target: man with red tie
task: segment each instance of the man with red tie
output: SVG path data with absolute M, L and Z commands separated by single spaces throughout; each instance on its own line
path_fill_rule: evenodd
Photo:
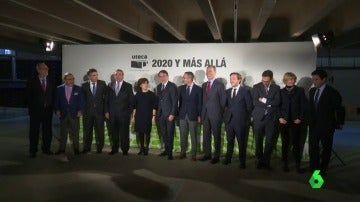
M 30 121 L 30 131 L 29 136 L 30 144 L 30 148 L 29 150 L 31 159 L 35 157 L 38 150 L 39 134 L 41 125 L 42 131 L 42 145 L 41 149 L 44 154 L 49 155 L 53 154 L 50 149 L 52 137 L 52 118 L 53 110 L 54 86 L 53 81 L 48 75 L 49 68 L 44 62 L 36 64 L 36 69 L 38 74 L 36 77 L 30 78 L 27 82 L 27 99 Z
M 226 98 L 225 87 L 223 83 L 215 78 L 216 74 L 216 68 L 213 66 L 208 66 L 206 70 L 206 75 L 209 80 L 202 85 L 203 93 L 202 117 L 203 127 L 203 148 L 204 156 L 199 161 L 206 161 L 211 159 L 211 163 L 214 164 L 218 163 L 220 158 L 221 136 L 221 128 L 223 117 L 224 108 L 226 103 Z M 214 137 L 215 151 L 212 159 L 211 146 L 211 132 Z

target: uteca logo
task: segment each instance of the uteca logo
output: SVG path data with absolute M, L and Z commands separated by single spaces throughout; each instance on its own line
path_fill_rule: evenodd
M 137 68 L 141 69 L 147 65 L 148 64 L 147 55 L 132 55 L 131 62 L 131 68 Z

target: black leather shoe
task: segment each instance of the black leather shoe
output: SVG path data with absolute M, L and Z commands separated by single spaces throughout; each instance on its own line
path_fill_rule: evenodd
M 204 156 L 200 159 L 198 160 L 203 161 L 211 160 L 211 157 L 209 156 Z
M 109 152 L 109 155 L 113 155 L 119 152 L 115 150 L 111 150 L 113 151 Z
M 231 160 L 226 158 L 225 161 L 224 159 L 222 163 L 225 165 L 227 165 L 231 163 Z
M 128 152 L 126 151 L 127 152 L 123 152 L 124 157 L 125 156 L 128 156 Z
M 31 158 L 36 158 L 36 152 L 31 152 L 29 156 Z
M 283 171 L 285 172 L 289 172 L 289 168 L 288 165 L 283 165 Z
M 83 150 L 82 153 L 85 154 L 90 153 L 90 150 Z
M 147 156 L 148 154 L 149 149 L 147 147 L 144 151 L 144 155 Z
M 169 157 L 168 155 L 168 160 L 173 160 L 173 156 L 171 154 Z
M 186 153 L 181 153 L 179 157 L 179 159 L 185 159 L 186 157 Z
M 95 153 L 100 154 L 102 153 L 102 150 L 101 149 L 97 149 L 97 152 Z
M 158 155 L 160 156 L 166 156 L 167 155 L 166 151 L 163 151 L 163 152 Z
M 219 158 L 213 158 L 210 162 L 211 164 L 215 164 L 219 162 Z
M 262 169 L 264 167 L 263 163 L 259 162 L 258 163 L 256 167 L 258 169 Z
M 49 155 L 53 155 L 54 153 L 48 150 L 47 151 L 43 151 L 44 154 Z
M 297 169 L 296 167 L 296 172 L 299 174 L 301 174 L 305 172 L 305 169 L 298 167 Z
M 60 150 L 56 152 L 55 155 L 59 155 L 63 153 L 65 153 L 65 151 L 64 150 Z

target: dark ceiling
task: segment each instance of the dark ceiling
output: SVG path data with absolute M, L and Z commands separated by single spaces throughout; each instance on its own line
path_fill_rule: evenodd
M 54 40 L 60 48 L 62 44 L 87 44 L 136 43 L 201 43 L 224 42 L 260 42 L 309 41 L 314 33 L 333 31 L 335 38 L 333 46 L 337 48 L 360 48 L 360 0 L 354 0 L 201 0 L 1 0 L 0 15 L 0 47 L 36 52 L 41 51 L 41 43 L 45 40 Z M 57 53 L 62 52 L 58 47 Z

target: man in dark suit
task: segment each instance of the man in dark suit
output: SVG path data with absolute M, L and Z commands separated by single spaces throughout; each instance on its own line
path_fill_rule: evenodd
M 35 66 L 38 73 L 37 77 L 31 78 L 27 81 L 27 93 L 28 107 L 30 119 L 30 132 L 29 136 L 30 144 L 30 157 L 32 158 L 36 157 L 38 149 L 40 126 L 42 127 L 42 145 L 41 149 L 44 154 L 51 155 L 52 153 L 50 149 L 52 137 L 52 124 L 53 104 L 55 91 L 54 86 L 53 80 L 48 76 L 48 72 L 49 68 L 45 63 L 39 63 Z
M 98 79 L 98 74 L 97 70 L 92 68 L 87 73 L 89 81 L 83 84 L 82 87 L 84 95 L 85 101 L 85 105 L 83 113 L 83 119 L 84 135 L 83 139 L 84 143 L 83 153 L 89 153 L 91 150 L 92 141 L 93 137 L 93 131 L 95 128 L 95 135 L 97 147 L 97 153 L 101 153 L 104 146 L 104 109 L 105 101 L 107 94 L 107 86 L 105 82 Z
M 309 139 L 309 144 L 310 166 L 311 170 L 320 170 L 321 175 L 326 175 L 327 168 L 330 160 L 332 150 L 333 142 L 333 137 L 335 129 L 339 127 L 339 120 L 337 117 L 341 110 L 341 106 L 342 98 L 338 91 L 326 83 L 327 79 L 327 73 L 323 70 L 318 69 L 312 72 L 312 79 L 314 87 L 310 89 L 309 95 L 310 105 Z M 322 151 L 320 156 L 320 150 L 319 145 L 320 141 L 322 146 Z
M 158 74 L 159 79 L 161 83 L 157 87 L 157 94 L 159 101 L 157 113 L 160 129 L 161 134 L 164 139 L 165 147 L 165 151 L 160 154 L 160 156 L 168 156 L 168 160 L 172 160 L 173 158 L 172 152 L 173 148 L 174 135 L 175 123 L 175 117 L 177 112 L 178 100 L 178 91 L 177 86 L 173 83 L 169 81 L 168 71 L 164 70 L 160 70 Z
M 256 142 L 256 155 L 258 159 L 257 169 L 265 168 L 270 169 L 270 161 L 271 155 L 273 148 L 274 143 L 275 127 L 277 123 L 278 119 L 278 111 L 280 103 L 280 87 L 272 82 L 273 76 L 273 71 L 267 70 L 262 73 L 262 82 L 261 82 L 253 86 L 253 99 L 254 109 L 252 114 L 253 118 L 254 131 Z M 265 143 L 265 149 L 263 146 L 263 141 L 264 137 L 266 138 Z
M 225 121 L 227 136 L 227 151 L 225 159 L 223 163 L 226 165 L 230 163 L 232 158 L 235 138 L 237 139 L 239 147 L 239 152 L 240 168 L 246 168 L 246 157 L 247 135 L 247 127 L 248 121 L 252 111 L 253 106 L 252 99 L 250 92 L 248 89 L 241 85 L 241 75 L 235 72 L 230 74 L 230 82 L 232 87 L 226 90 L 226 98 L 225 117 Z
M 194 78 L 194 74 L 191 72 L 185 72 L 183 76 L 184 83 L 185 84 L 179 87 L 179 108 L 180 130 L 180 140 L 181 150 L 180 159 L 186 158 L 186 151 L 188 144 L 188 134 L 190 131 L 191 141 L 191 160 L 196 161 L 197 139 L 197 130 L 198 124 L 201 120 L 202 98 L 202 89 L 193 82 Z
M 279 113 L 279 119 L 281 136 L 282 144 L 282 159 L 284 164 L 282 169 L 286 172 L 290 171 L 289 170 L 288 163 L 288 152 L 291 145 L 296 165 L 296 172 L 301 173 L 304 171 L 300 168 L 301 158 L 301 145 L 300 141 L 301 135 L 301 129 L 305 121 L 305 116 L 308 105 L 304 89 L 295 85 L 297 77 L 294 73 L 290 72 L 286 72 L 284 75 L 283 80 L 285 87 L 280 90 L 281 103 Z
M 128 155 L 128 151 L 130 146 L 129 131 L 130 120 L 131 116 L 133 103 L 134 99 L 133 88 L 131 84 L 123 80 L 124 76 L 124 72 L 120 69 L 115 70 L 115 80 L 108 84 L 108 96 L 107 100 L 105 117 L 110 120 L 111 133 L 112 137 L 112 151 L 108 154 L 113 155 L 118 153 L 120 147 L 124 155 Z
M 226 98 L 225 87 L 223 83 L 219 80 L 215 78 L 216 74 L 216 68 L 213 66 L 208 66 L 206 70 L 206 74 L 208 81 L 203 83 L 202 87 L 203 93 L 202 117 L 203 127 L 203 146 L 204 156 L 199 160 L 204 161 L 211 160 L 211 163 L 214 164 L 218 163 L 220 158 L 221 136 L 221 128 L 223 117 L 224 108 L 226 103 Z M 211 132 L 214 137 L 215 150 L 213 158 L 211 159 Z
M 60 118 L 60 143 L 59 150 L 54 154 L 60 154 L 65 153 L 66 146 L 68 133 L 69 133 L 73 144 L 74 154 L 77 155 L 79 154 L 79 135 L 80 123 L 79 118 L 82 114 L 84 103 L 83 92 L 80 86 L 74 84 L 74 78 L 73 74 L 69 73 L 65 73 L 64 78 L 64 84 L 57 87 L 56 94 L 55 103 L 55 107 L 54 107 L 56 115 Z

